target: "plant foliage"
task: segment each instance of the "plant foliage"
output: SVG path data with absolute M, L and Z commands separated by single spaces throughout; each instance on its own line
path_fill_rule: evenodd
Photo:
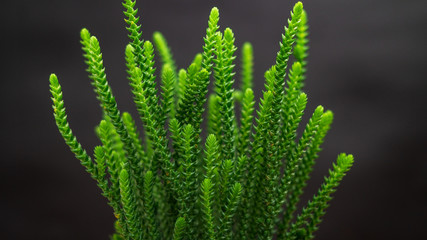
M 99 40 L 86 29 L 81 30 L 81 41 L 88 72 L 103 112 L 103 118 L 95 129 L 101 144 L 94 149 L 94 158 L 90 157 L 74 136 L 67 120 L 60 83 L 54 73 L 50 77 L 50 82 L 55 120 L 59 130 L 68 146 L 98 185 L 117 218 L 112 239 L 187 239 L 312 239 L 336 188 L 353 163 L 352 155 L 340 154 L 318 192 L 303 208 L 300 214 L 296 214 L 297 206 L 324 139 L 332 123 L 333 113 L 317 106 L 299 139 L 297 133 L 307 101 L 307 96 L 302 91 L 307 67 L 308 45 L 307 16 L 300 1 L 294 6 L 280 42 L 275 64 L 265 74 L 265 89 L 256 112 L 253 89 L 253 49 L 250 43 L 243 43 L 241 57 L 241 83 L 239 89 L 234 89 L 236 49 L 234 35 L 230 27 L 221 32 L 219 26 L 219 11 L 216 7 L 211 10 L 203 48 L 188 68 L 178 70 L 165 37 L 159 32 L 154 33 L 153 43 L 143 39 L 140 22 L 134 0 L 124 0 L 123 5 L 130 42 L 124 51 L 129 82 L 138 113 L 143 125 L 142 137 L 131 115 L 118 110 L 116 101 L 106 76 Z M 156 81 L 154 55 L 155 49 L 160 57 L 160 80 Z M 207 134 L 203 134 L 202 127 L 204 120 L 205 104 L 207 108 Z M 213 92 L 207 91 L 213 78 Z

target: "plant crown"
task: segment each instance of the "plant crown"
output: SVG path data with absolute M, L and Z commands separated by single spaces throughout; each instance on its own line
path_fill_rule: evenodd
M 103 112 L 103 118 L 95 129 L 101 144 L 94 149 L 93 158 L 86 152 L 73 134 L 67 120 L 61 87 L 55 74 L 50 75 L 50 89 L 52 96 L 54 115 L 58 128 L 68 146 L 98 185 L 117 218 L 112 239 L 176 239 L 312 239 L 331 198 L 341 180 L 353 163 L 353 155 L 340 154 L 319 190 L 297 215 L 297 206 L 326 134 L 332 122 L 333 114 L 320 106 L 316 108 L 300 137 L 296 134 L 307 102 L 307 96 L 302 90 L 306 74 L 308 50 L 308 34 L 307 17 L 301 2 L 297 3 L 292 10 L 280 42 L 275 64 L 265 73 L 265 88 L 256 115 L 253 87 L 253 49 L 250 43 L 243 43 L 241 55 L 241 82 L 238 89 L 234 89 L 236 49 L 234 35 L 230 27 L 221 32 L 219 26 L 219 10 L 214 7 L 210 13 L 202 50 L 187 69 L 178 69 L 164 36 L 157 31 L 153 36 L 153 43 L 143 39 L 140 22 L 134 0 L 124 0 L 123 5 L 130 42 L 124 51 L 129 82 L 138 113 L 143 124 L 142 139 L 131 115 L 118 110 L 115 98 L 106 77 L 99 41 L 84 28 L 81 32 L 81 42 L 88 73 Z M 154 57 L 155 49 L 160 57 L 160 88 L 157 87 Z M 202 134 L 205 106 L 207 106 L 207 134 Z M 213 78 L 213 91 L 207 91 Z M 291 56 L 293 61 L 289 71 L 288 66 Z

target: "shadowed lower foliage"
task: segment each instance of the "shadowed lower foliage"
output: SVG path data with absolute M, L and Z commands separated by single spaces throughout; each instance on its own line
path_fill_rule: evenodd
M 265 90 L 256 112 L 252 88 L 253 74 L 253 51 L 250 43 L 243 43 L 241 57 L 241 83 L 239 89 L 234 89 L 236 49 L 234 34 L 228 27 L 222 33 L 218 25 L 220 11 L 215 7 L 211 11 L 201 53 L 196 55 L 192 64 L 186 69 L 178 69 L 166 40 L 158 31 L 153 35 L 154 45 L 143 37 L 134 0 L 124 0 L 123 5 L 130 42 L 125 51 L 128 77 L 134 100 L 143 126 L 141 135 L 130 114 L 120 112 L 105 73 L 99 40 L 86 29 L 81 30 L 81 41 L 88 72 L 104 116 L 96 130 L 101 144 L 94 149 L 94 158 L 90 157 L 74 136 L 67 121 L 61 87 L 55 74 L 50 75 L 50 82 L 55 120 L 61 134 L 77 158 L 96 182 L 107 199 L 117 219 L 112 239 L 186 239 L 312 239 L 333 194 L 343 177 L 353 164 L 353 155 L 340 154 L 318 192 L 297 215 L 295 211 L 311 171 L 333 119 L 333 114 L 320 106 L 316 108 L 301 136 L 297 137 L 297 130 L 307 103 L 307 95 L 302 92 L 307 67 L 308 35 L 307 16 L 300 1 L 295 5 L 282 35 L 275 64 L 265 74 Z M 156 50 L 161 58 L 161 81 L 156 81 L 154 56 Z M 205 107 L 207 105 L 207 139 L 202 139 L 202 126 Z M 208 91 L 211 79 L 214 80 L 212 93 Z M 292 55 L 292 65 L 288 67 Z

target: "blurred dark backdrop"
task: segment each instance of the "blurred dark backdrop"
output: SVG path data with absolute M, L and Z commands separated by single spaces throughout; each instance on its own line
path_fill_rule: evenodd
M 310 98 L 304 122 L 319 103 L 335 112 L 335 121 L 319 158 L 304 201 L 316 191 L 332 162 L 340 152 L 354 153 L 356 160 L 354 167 L 340 186 L 317 234 L 318 239 L 426 239 L 427 213 L 427 130 L 426 125 L 427 81 L 427 0 L 409 0 L 343 1 L 335 0 L 307 1 L 303 2 L 308 13 L 311 34 L 309 68 L 305 90 Z M 65 101 L 71 125 L 80 142 L 90 151 L 98 143 L 93 130 L 102 115 L 86 74 L 79 42 L 79 30 L 85 26 L 100 39 L 108 77 L 122 111 L 129 111 L 136 117 L 124 69 L 124 49 L 127 42 L 127 34 L 124 28 L 121 1 L 81 0 L 68 1 L 52 0 L 3 2 L 0 16 L 2 72 L 1 89 L 2 125 L 0 175 L 0 231 L 3 239 L 106 239 L 112 232 L 113 216 L 99 190 L 64 143 L 54 124 L 48 87 L 48 77 L 51 72 L 56 72 L 63 87 Z M 245 41 L 253 42 L 255 58 L 255 89 L 258 98 L 263 90 L 263 74 L 273 63 L 284 24 L 295 1 L 251 0 L 204 1 L 198 0 L 172 0 L 144 1 L 140 0 L 137 5 L 142 15 L 144 38 L 151 39 L 153 31 L 159 30 L 167 37 L 179 67 L 186 67 L 201 48 L 210 8 L 218 5 L 221 15 L 221 29 L 229 25 L 234 31 L 238 48 Z

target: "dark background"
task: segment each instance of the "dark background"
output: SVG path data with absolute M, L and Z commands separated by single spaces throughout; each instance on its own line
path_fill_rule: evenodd
M 356 163 L 337 191 L 317 234 L 318 239 L 426 239 L 427 213 L 427 144 L 426 109 L 427 4 L 426 0 L 408 0 L 344 1 L 334 0 L 308 1 L 304 3 L 309 16 L 310 44 L 309 71 L 305 89 L 309 98 L 304 124 L 317 104 L 321 104 L 335 113 L 335 121 L 326 141 L 305 197 L 304 202 L 316 191 L 332 162 L 340 152 L 354 153 Z M 1 114 L 0 225 L 1 239 L 106 239 L 112 232 L 113 215 L 95 183 L 83 169 L 60 137 L 53 120 L 48 83 L 49 74 L 54 71 L 60 79 L 72 129 L 82 144 L 90 153 L 97 142 L 93 129 L 100 119 L 101 113 L 86 74 L 79 42 L 79 30 L 85 26 L 100 39 L 108 77 L 122 111 L 129 111 L 136 117 L 124 69 L 124 50 L 127 40 L 120 1 L 82 0 L 64 1 L 54 0 L 3 2 L 0 12 L 2 73 L 1 86 Z M 230 0 L 224 1 L 194 0 L 140 1 L 136 4 L 142 11 L 144 38 L 150 40 L 154 30 L 160 30 L 169 41 L 179 67 L 186 67 L 201 48 L 209 12 L 212 6 L 219 6 L 222 30 L 229 25 L 234 31 L 238 48 L 245 41 L 253 42 L 255 59 L 255 89 L 257 98 L 263 89 L 263 72 L 273 64 L 284 24 L 295 1 L 251 0 Z

